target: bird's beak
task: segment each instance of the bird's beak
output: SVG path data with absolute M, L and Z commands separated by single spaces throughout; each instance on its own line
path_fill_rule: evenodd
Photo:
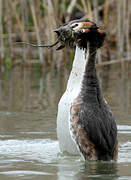
M 53 31 L 56 33 L 57 33 L 58 36 L 63 34 L 64 35 L 69 34 L 67 35 L 71 34 L 71 30 L 72 30 L 70 26 L 68 25 L 64 25 L 66 26 L 61 26 L 61 27 Z
M 56 35 L 60 35 L 61 28 L 59 28 L 53 31 L 56 33 L 58 34 Z

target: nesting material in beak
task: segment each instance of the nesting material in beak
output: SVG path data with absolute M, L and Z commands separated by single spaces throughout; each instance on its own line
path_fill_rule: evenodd
M 105 38 L 105 32 L 98 27 L 95 23 L 90 21 L 88 19 L 84 20 L 77 20 L 71 21 L 67 24 L 58 28 L 59 29 L 57 29 L 53 31 L 57 34 L 57 38 L 56 40 L 53 44 L 49 45 L 37 44 L 33 44 L 26 42 L 18 42 L 16 43 L 30 45 L 34 47 L 44 47 L 51 48 L 55 46 L 59 43 L 60 43 L 60 46 L 57 47 L 56 50 L 60 50 L 64 48 L 64 47 L 68 47 L 72 48 L 76 46 L 77 43 L 81 48 L 86 48 L 88 40 L 89 42 L 94 41 L 98 44 L 98 48 L 101 47 Z M 94 38 L 95 36 L 95 40 Z

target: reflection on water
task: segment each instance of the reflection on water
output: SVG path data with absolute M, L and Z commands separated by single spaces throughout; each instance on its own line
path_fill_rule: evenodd
M 38 68 L 23 68 L 17 67 L 2 73 L 0 77 L 0 179 L 4 180 L 9 179 L 15 180 L 22 179 L 55 180 L 84 180 L 88 178 L 90 180 L 122 180 L 131 179 L 131 99 L 131 63 L 121 65 L 120 64 L 101 67 L 97 67 L 102 84 L 104 96 L 109 103 L 116 118 L 118 126 L 119 148 L 119 156 L 117 162 L 92 162 L 84 163 L 80 156 L 72 156 L 68 154 L 61 154 L 59 151 L 59 147 L 56 135 L 56 122 L 57 106 L 59 99 L 64 91 L 69 73 L 66 69 L 58 73 L 54 72 L 49 72 L 45 74 L 39 71 Z

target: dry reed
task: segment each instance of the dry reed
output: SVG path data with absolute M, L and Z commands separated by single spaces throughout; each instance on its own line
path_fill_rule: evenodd
M 72 52 L 68 49 L 63 51 L 56 54 L 55 49 L 51 50 L 47 50 L 40 48 L 39 49 L 25 48 L 19 46 L 13 45 L 13 42 L 18 41 L 26 41 L 35 42 L 39 44 L 43 42 L 47 44 L 55 41 L 55 36 L 53 30 L 60 25 L 73 19 L 83 16 L 92 20 L 103 26 L 108 33 L 108 37 L 105 43 L 105 48 L 102 49 L 102 52 L 98 53 L 98 64 L 108 64 L 112 59 L 118 61 L 126 59 L 131 59 L 131 48 L 130 44 L 131 40 L 131 30 L 130 26 L 131 20 L 131 0 L 104 0 L 101 5 L 98 0 L 88 0 L 90 1 L 82 0 L 73 0 L 69 1 L 63 0 L 60 1 L 56 0 L 19 0 L 21 1 L 13 0 L 14 1 L 6 0 L 7 1 L 0 0 L 0 36 L 1 34 L 0 43 L 0 51 L 1 53 L 0 60 L 6 61 L 7 58 L 13 63 L 22 57 L 27 64 L 34 63 L 40 63 L 44 69 L 47 66 L 55 66 L 59 69 L 62 65 L 67 63 L 66 59 L 68 59 Z M 3 63 L 3 67 L 4 65 L 7 63 Z M 64 61 L 62 60 L 66 57 Z

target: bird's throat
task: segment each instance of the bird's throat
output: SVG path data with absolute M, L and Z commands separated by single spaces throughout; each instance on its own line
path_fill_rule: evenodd
M 88 63 L 87 60 L 88 62 L 89 51 L 88 49 L 84 49 L 77 46 L 76 45 L 75 55 L 73 63 L 71 72 L 69 78 L 67 86 L 67 90 L 70 90 L 68 91 L 72 90 L 72 88 L 77 90 L 78 89 L 80 90 L 82 83 L 84 75 L 86 64 Z

